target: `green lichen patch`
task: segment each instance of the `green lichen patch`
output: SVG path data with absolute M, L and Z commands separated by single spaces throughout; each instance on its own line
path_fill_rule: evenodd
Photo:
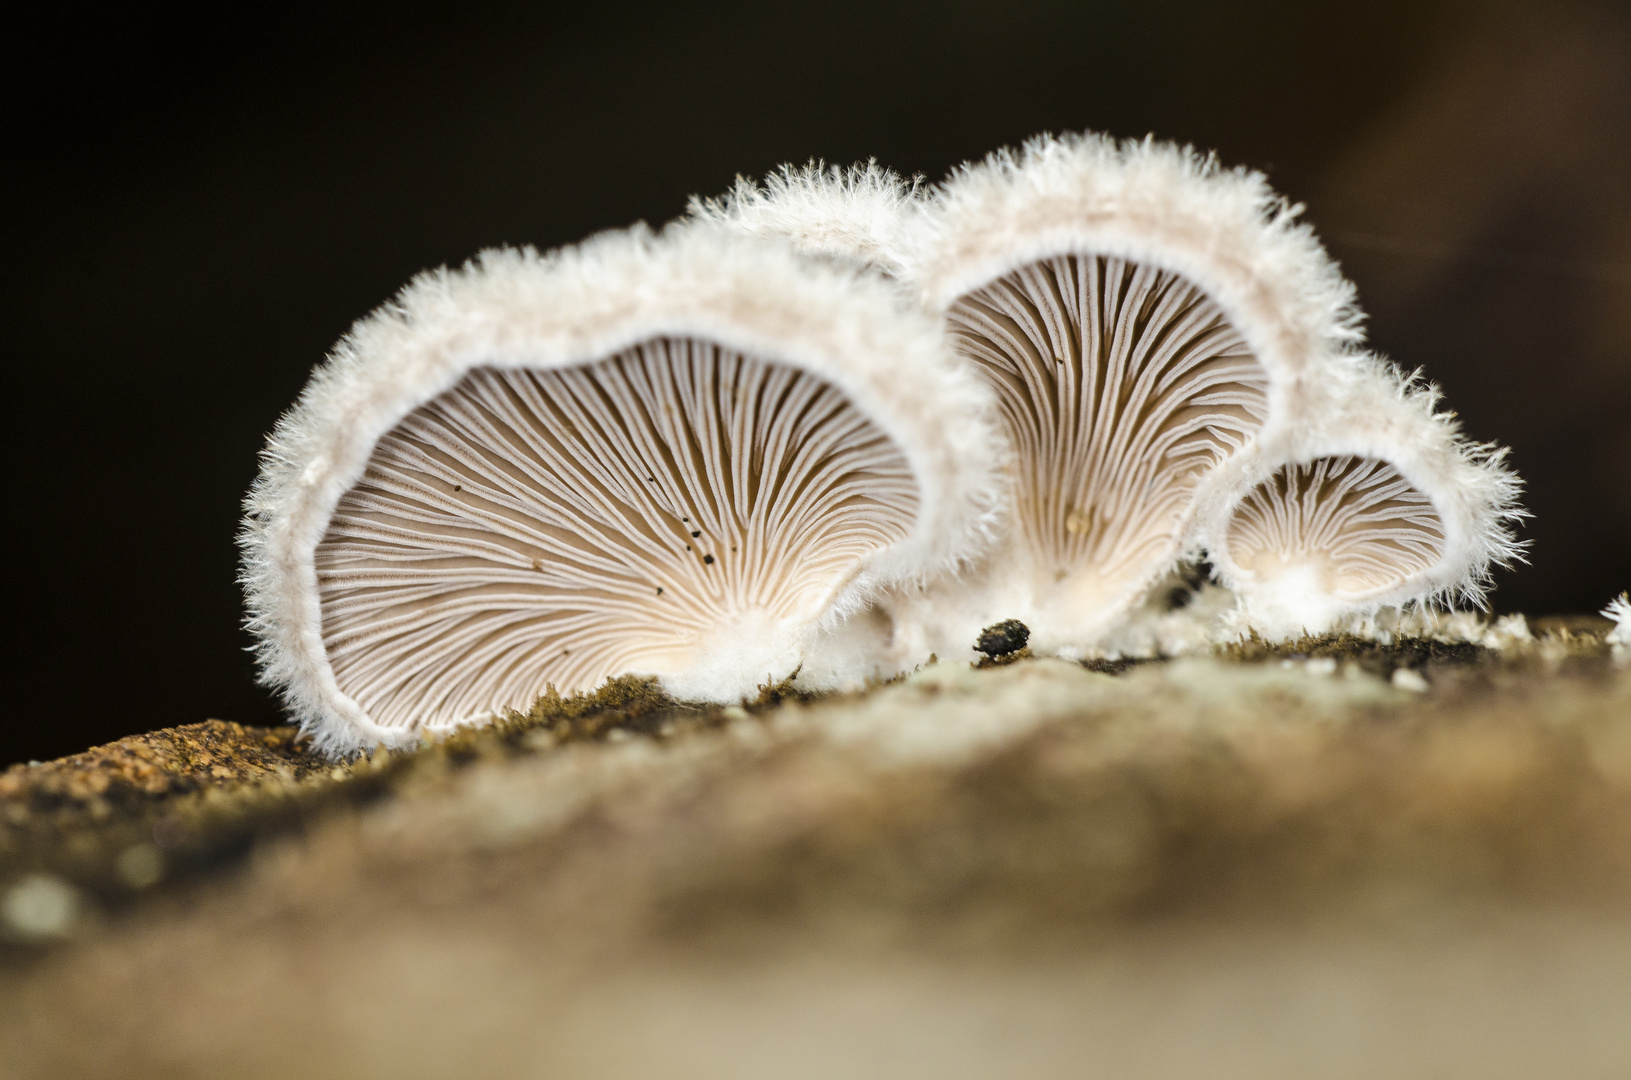
M 768 682 L 757 687 L 758 693 L 754 699 L 743 702 L 743 709 L 754 714 L 761 714 L 789 703 L 807 703 L 839 696 L 830 693 L 809 691 L 798 687 L 796 683 L 800 670 L 795 670 L 783 679 Z
M 278 776 L 292 779 L 327 770 L 329 763 L 301 749 L 295 728 L 266 729 L 213 720 L 125 738 L 57 761 L 31 765 L 15 765 L 0 774 L 0 797 L 10 802 L 20 800 L 38 812 L 73 806 L 94 808 L 98 803 L 127 808 L 134 802 L 191 792 L 211 783 L 252 781 Z
M 1425 614 L 1413 617 L 1415 627 L 1402 631 L 1367 633 L 1334 633 L 1284 642 L 1267 642 L 1255 636 L 1217 647 L 1216 656 L 1248 664 L 1275 661 L 1329 660 L 1354 666 L 1370 674 L 1387 677 L 1402 669 L 1414 672 L 1486 673 L 1501 670 L 1594 676 L 1606 674 L 1612 667 L 1611 651 L 1605 637 L 1612 626 L 1608 620 L 1590 616 L 1541 618 L 1530 622 L 1518 615 L 1491 620 L 1465 615 L 1449 616 Z

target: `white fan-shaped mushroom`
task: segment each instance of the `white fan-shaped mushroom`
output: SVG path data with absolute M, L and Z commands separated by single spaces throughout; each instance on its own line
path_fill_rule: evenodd
M 579 691 L 620 673 L 656 674 L 679 697 L 730 701 L 798 668 L 828 625 L 882 587 L 957 562 L 977 549 L 1001 491 L 986 392 L 947 356 L 938 326 L 874 278 L 800 259 L 786 248 L 695 225 L 654 237 L 642 231 L 607 236 L 552 256 L 491 252 L 461 272 L 428 274 L 349 334 L 271 439 L 245 524 L 246 582 L 266 675 L 327 750 L 401 741 L 526 705 L 549 685 Z M 831 684 L 866 675 L 832 668 L 821 674 Z
M 1014 517 L 1007 547 L 992 562 L 982 591 L 959 599 L 946 591 L 915 606 L 915 618 L 934 625 L 927 638 L 949 647 L 985 618 L 1015 616 L 1032 625 L 1034 647 L 1071 656 L 1091 649 L 1182 559 L 1203 487 L 1217 467 L 1300 409 L 1305 376 L 1336 359 L 1357 334 L 1352 291 L 1291 207 L 1272 193 L 1260 173 L 1226 170 L 1184 148 L 1086 137 L 1036 139 L 1016 155 L 1001 152 L 952 176 L 916 221 L 902 272 L 928 306 L 948 318 L 955 346 L 995 388 L 1006 432 L 1014 446 Z
M 1505 565 L 1521 553 L 1510 528 L 1523 514 L 1515 505 L 1520 482 L 1504 467 L 1504 451 L 1461 441 L 1451 415 L 1435 413 L 1436 391 L 1415 386 L 1374 360 L 1328 378 L 1305 420 L 1224 467 L 1215 488 L 1216 507 L 1207 511 L 1200 530 L 1219 578 L 1238 594 L 1246 628 L 1273 639 L 1328 631 L 1350 618 L 1369 616 L 1380 608 L 1444 600 L 1480 603 L 1492 563 Z
M 803 166 L 784 165 L 757 183 L 740 175 L 729 194 L 713 198 L 691 197 L 687 212 L 694 218 L 757 236 L 785 238 L 805 255 L 851 261 L 891 274 L 900 268 L 902 238 L 911 216 L 923 206 L 918 179 L 905 179 L 872 161 L 844 168 L 813 161 Z

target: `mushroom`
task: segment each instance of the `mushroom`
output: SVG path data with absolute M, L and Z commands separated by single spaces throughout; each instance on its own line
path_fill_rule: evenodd
M 1293 208 L 1270 190 L 1263 176 L 1164 143 L 1123 143 L 1088 135 L 1033 140 L 1016 154 L 1003 151 L 955 173 L 912 221 L 901 272 L 928 307 L 947 318 L 955 347 L 996 390 L 1003 427 L 1013 447 L 1013 514 L 1005 544 L 987 563 L 979 590 L 941 589 L 897 608 L 923 625 L 926 643 L 943 650 L 968 647 L 975 629 L 994 618 L 1017 617 L 1033 628 L 1033 648 L 1071 657 L 1091 653 L 1190 550 L 1196 510 L 1217 467 L 1299 415 L 1306 385 L 1359 338 L 1353 292 Z
M 803 166 L 783 165 L 758 184 L 740 175 L 729 194 L 713 198 L 691 197 L 687 212 L 692 218 L 756 236 L 784 238 L 804 255 L 860 264 L 890 275 L 900 270 L 902 236 L 912 216 L 921 209 L 923 202 L 919 178 L 907 180 L 871 160 L 845 168 L 812 161 Z
M 1218 578 L 1239 595 L 1242 628 L 1275 639 L 1322 633 L 1387 608 L 1446 602 L 1481 604 L 1492 565 L 1507 565 L 1522 554 L 1511 529 L 1524 514 L 1515 503 L 1521 484 L 1505 465 L 1506 450 L 1461 440 L 1453 415 L 1436 412 L 1437 390 L 1415 384 L 1380 361 L 1355 359 L 1354 369 L 1321 385 L 1323 400 L 1276 441 L 1259 445 L 1220 471 L 1215 505 L 1199 529 Z
M 580 692 L 624 672 L 657 676 L 679 698 L 730 702 L 815 660 L 801 679 L 836 686 L 861 679 L 856 653 L 822 646 L 825 630 L 888 583 L 914 579 L 978 552 L 1002 494 L 988 392 L 948 356 L 939 326 L 877 278 L 800 258 L 787 247 L 696 223 L 654 235 L 641 227 L 543 256 L 531 251 L 489 251 L 460 271 L 425 273 L 343 339 L 270 438 L 242 532 L 250 625 L 257 636 L 264 675 L 324 751 L 340 753 L 490 719 L 507 707 L 523 708 L 548 687 Z

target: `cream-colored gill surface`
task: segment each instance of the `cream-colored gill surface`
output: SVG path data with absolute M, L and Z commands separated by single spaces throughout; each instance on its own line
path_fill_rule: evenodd
M 316 554 L 324 641 L 339 687 L 381 725 L 451 723 L 504 707 L 524 708 L 551 683 L 563 692 L 588 689 L 621 672 L 681 672 L 705 638 L 736 618 L 815 619 L 865 556 L 909 533 L 919 496 L 901 450 L 829 383 L 795 368 L 739 355 L 702 341 L 656 339 L 600 362 L 557 370 L 474 370 L 452 389 L 408 416 L 378 443 L 362 480 L 343 497 Z
M 1111 602 L 1165 570 L 1175 557 L 1195 486 L 1206 472 L 1252 437 L 1266 417 L 1266 373 L 1218 307 L 1194 285 L 1177 275 L 1123 260 L 1090 256 L 1059 256 L 1027 266 L 961 298 L 948 313 L 959 350 L 976 361 L 998 390 L 1002 414 L 1017 451 L 1017 506 L 1020 528 L 1043 589 L 1054 587 L 1077 603 Z
M 1315 583 L 1336 594 L 1364 594 L 1392 586 L 1438 562 L 1446 540 L 1442 520 L 1428 498 L 1384 461 L 1346 456 L 1321 458 L 1309 464 L 1284 466 L 1240 501 L 1227 529 L 1230 558 L 1240 567 L 1265 582 L 1286 571 L 1313 568 Z

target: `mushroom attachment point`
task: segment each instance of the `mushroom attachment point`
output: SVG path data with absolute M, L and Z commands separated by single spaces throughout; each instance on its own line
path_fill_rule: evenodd
M 1002 487 L 990 461 L 994 432 L 986 392 L 947 355 L 936 321 L 905 306 L 882 279 L 799 258 L 789 247 L 697 224 L 655 236 L 639 229 L 552 254 L 492 252 L 459 272 L 426 275 L 351 332 L 271 438 L 242 535 L 250 612 L 265 672 L 324 750 L 342 752 L 490 719 L 548 690 L 586 691 L 619 674 L 653 675 L 680 699 L 732 701 L 801 669 L 813 686 L 858 684 L 873 672 L 807 664 L 810 652 L 880 588 L 954 563 L 979 544 Z M 857 657 L 862 651 L 825 648 L 822 657 Z

